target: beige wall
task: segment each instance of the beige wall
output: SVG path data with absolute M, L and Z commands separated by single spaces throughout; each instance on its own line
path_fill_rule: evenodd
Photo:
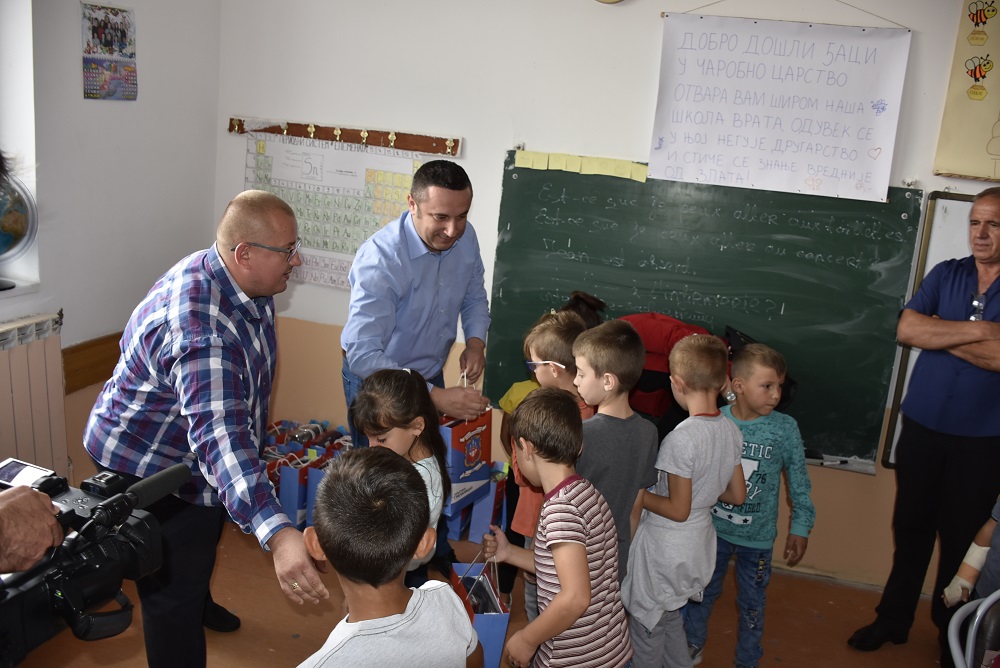
M 340 345 L 341 327 L 310 322 L 293 318 L 279 317 L 277 321 L 279 346 L 277 375 L 271 409 L 271 420 L 286 419 L 299 421 L 328 420 L 334 426 L 346 424 L 347 412 L 342 383 L 342 355 Z M 463 347 L 456 344 L 445 367 L 445 381 L 448 386 L 458 384 L 460 377 L 458 359 Z M 504 453 L 498 445 L 498 427 L 494 432 L 493 458 L 503 457 Z
M 78 487 L 82 480 L 96 473 L 96 468 L 92 460 L 82 445 L 82 438 L 87 419 L 101 389 L 102 385 L 98 384 L 83 389 L 66 396 L 65 410 L 67 439 L 69 460 L 69 479 L 71 485 Z
M 881 586 L 888 574 L 892 553 L 890 526 L 895 487 L 893 472 L 878 465 L 874 476 L 817 467 L 809 468 L 817 514 L 817 522 L 805 557 L 795 570 L 829 576 L 845 581 Z M 290 419 L 294 420 L 325 419 L 338 426 L 347 420 L 341 378 L 340 327 L 278 317 L 279 361 L 271 414 L 272 419 Z M 73 468 L 72 479 L 74 485 L 93 473 L 93 465 L 80 444 L 86 420 L 100 387 L 96 385 L 67 396 L 67 431 Z M 784 562 L 782 554 L 788 526 L 787 503 L 779 519 L 779 535 L 775 545 L 775 563 L 780 567 Z M 456 384 L 459 374 L 457 358 L 461 348 L 457 345 L 445 370 L 446 384 Z M 499 417 L 494 430 L 493 458 L 504 458 L 497 437 Z M 931 591 L 931 577 L 925 583 L 925 592 Z M 928 572 L 934 573 L 936 561 Z

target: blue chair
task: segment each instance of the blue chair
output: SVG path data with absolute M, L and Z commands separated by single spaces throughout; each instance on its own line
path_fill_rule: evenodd
M 1000 649 L 1000 609 L 994 605 L 1000 598 L 1000 589 L 986 597 L 968 602 L 958 609 L 950 621 L 948 628 L 948 636 L 949 646 L 956 668 L 978 668 L 981 664 L 985 651 L 989 649 Z M 968 627 L 964 644 L 961 637 L 961 628 L 966 619 L 972 617 Z

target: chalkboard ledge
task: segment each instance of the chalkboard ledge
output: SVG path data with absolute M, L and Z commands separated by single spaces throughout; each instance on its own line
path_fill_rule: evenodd
M 809 465 L 867 474 L 870 475 L 875 475 L 875 461 L 863 459 L 856 457 L 843 457 L 828 455 L 824 455 L 822 459 L 806 457 L 806 463 Z

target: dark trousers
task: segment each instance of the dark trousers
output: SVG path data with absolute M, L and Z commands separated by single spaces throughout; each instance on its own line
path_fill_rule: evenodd
M 147 663 L 152 668 L 193 668 L 206 666 L 206 643 L 203 625 L 203 613 L 216 556 L 224 510 L 220 507 L 205 507 L 191 504 L 169 495 L 147 508 L 160 523 L 163 551 L 163 567 L 136 583 L 141 605 Z
M 923 582 L 936 540 L 940 539 L 939 565 L 932 596 L 932 620 L 943 631 L 957 607 L 949 610 L 942 601 L 941 594 L 957 571 L 969 546 L 978 531 L 987 520 L 1000 492 L 1000 437 L 975 438 L 950 436 L 926 428 L 904 416 L 902 429 L 895 453 L 897 488 L 892 527 L 895 546 L 891 571 L 879 604 L 876 609 L 879 619 L 907 630 L 912 625 Z

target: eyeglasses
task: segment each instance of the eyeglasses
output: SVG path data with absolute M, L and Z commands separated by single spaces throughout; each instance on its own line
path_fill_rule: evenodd
M 970 321 L 979 321 L 983 320 L 983 313 L 986 301 L 986 297 L 985 293 L 973 295 L 972 304 L 974 312 L 969 318 Z
M 294 247 L 291 249 L 266 245 L 253 242 L 242 242 L 247 245 L 260 248 L 288 255 L 287 256 L 287 262 L 290 264 L 293 258 L 298 252 L 302 244 L 302 240 L 301 237 L 297 237 Z M 239 244 L 233 247 L 229 250 L 235 251 Z
M 534 372 L 538 366 L 545 365 L 553 365 L 565 370 L 566 369 L 566 365 L 553 361 L 526 361 L 525 363 L 529 371 Z

